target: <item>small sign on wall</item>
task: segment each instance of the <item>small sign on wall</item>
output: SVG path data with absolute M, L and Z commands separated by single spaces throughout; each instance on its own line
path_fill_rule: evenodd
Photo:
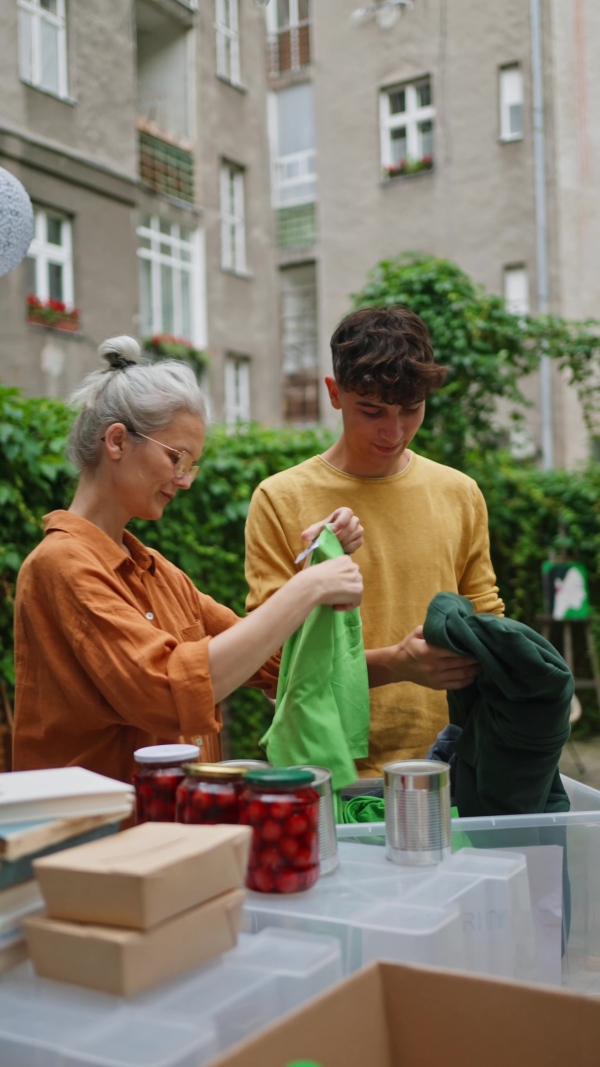
M 542 565 L 542 575 L 544 595 L 547 611 L 555 620 L 586 619 L 590 617 L 590 607 L 588 587 L 588 576 L 586 567 L 581 564 L 573 562 L 561 563 L 546 560 Z

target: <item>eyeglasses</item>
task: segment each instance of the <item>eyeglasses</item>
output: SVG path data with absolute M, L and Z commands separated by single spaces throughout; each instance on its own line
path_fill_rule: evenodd
M 177 457 L 177 461 L 174 468 L 175 477 L 180 478 L 186 476 L 190 478 L 190 485 L 199 473 L 199 465 L 193 465 L 192 457 L 190 453 L 186 451 L 179 451 L 159 441 L 132 429 L 126 427 L 128 433 L 138 436 L 157 444 Z M 105 442 L 105 435 L 100 440 Z
M 165 444 L 139 432 L 128 428 L 128 432 L 133 435 L 141 437 L 147 440 L 160 445 L 161 447 L 177 456 L 177 461 L 175 465 L 175 476 L 178 478 L 185 476 L 189 477 L 191 482 L 195 479 L 199 472 L 199 465 L 194 465 L 191 454 L 185 450 L 181 452 Z

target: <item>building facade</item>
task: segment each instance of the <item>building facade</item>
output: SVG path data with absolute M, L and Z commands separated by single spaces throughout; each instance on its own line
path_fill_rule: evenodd
M 600 91 L 596 60 L 600 44 L 600 12 L 591 0 L 507 0 L 502 6 L 461 0 L 390 0 L 359 7 L 360 0 L 314 0 L 310 10 L 301 0 L 284 0 L 269 6 L 271 121 L 283 359 L 286 365 L 320 382 L 329 369 L 328 339 L 337 321 L 349 309 L 348 295 L 362 288 L 368 272 L 379 260 L 412 250 L 450 258 L 488 290 L 505 296 L 515 311 L 549 311 L 572 319 L 598 315 L 596 271 L 600 254 L 599 131 L 591 125 L 595 99 Z M 553 462 L 569 466 L 587 455 L 589 446 L 576 395 L 554 367 L 543 383 L 534 375 L 523 388 L 534 404 L 528 416 L 529 440 L 517 442 L 523 452 L 542 452 L 550 437 Z M 311 276 L 313 319 L 303 316 L 303 341 L 294 348 L 292 304 L 300 311 L 302 280 Z M 334 418 L 320 385 L 321 419 Z M 534 91 L 536 63 L 540 63 L 540 102 Z M 531 16 L 534 6 L 539 10 L 539 34 Z
M 35 205 L 35 236 L 26 261 L 0 282 L 0 373 L 3 381 L 34 394 L 66 395 L 85 372 L 96 367 L 95 349 L 104 337 L 127 332 L 147 341 L 164 335 L 181 338 L 210 357 L 204 379 L 217 419 L 272 419 L 279 412 L 280 398 L 274 289 L 266 90 L 264 13 L 246 0 L 160 0 L 88 0 L 7 0 L 0 12 L 0 164 L 21 179 Z
M 492 0 L 377 0 L 359 8 L 360 0 L 271 0 L 264 11 L 251 0 L 38 0 L 8 0 L 0 6 L 0 164 L 20 177 L 36 207 L 36 233 L 27 261 L 0 281 L 0 377 L 28 392 L 65 395 L 96 362 L 95 349 L 103 337 L 124 332 L 144 338 L 179 336 L 210 356 L 204 378 L 216 419 L 307 424 L 335 419 L 321 381 L 330 368 L 328 337 L 373 266 L 383 258 L 414 250 L 451 258 L 489 290 L 505 296 L 514 310 L 548 311 L 578 319 L 595 316 L 600 233 L 600 130 L 591 123 L 599 95 L 600 9 L 590 0 L 505 0 L 500 14 Z M 575 394 L 555 368 L 524 383 L 532 402 L 523 452 L 553 453 L 554 463 L 572 465 L 590 448 Z M 50 327 L 40 312 L 51 300 L 79 310 Z

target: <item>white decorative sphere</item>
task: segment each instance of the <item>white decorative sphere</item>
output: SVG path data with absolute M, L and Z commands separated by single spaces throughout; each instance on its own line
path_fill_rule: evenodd
M 11 173 L 0 167 L 0 276 L 5 275 L 20 263 L 26 254 L 34 234 L 34 214 L 30 198 L 21 182 Z

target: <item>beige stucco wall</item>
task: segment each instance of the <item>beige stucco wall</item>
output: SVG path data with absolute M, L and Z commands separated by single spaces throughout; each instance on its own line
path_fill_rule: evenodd
M 251 413 L 253 418 L 266 422 L 280 421 L 281 397 L 273 239 L 273 217 L 270 199 L 270 169 L 266 119 L 266 48 L 264 14 L 251 3 L 241 2 L 239 6 L 241 46 L 241 89 L 217 78 L 213 4 L 200 4 L 198 16 L 199 47 L 197 65 L 198 94 L 199 195 L 204 214 L 206 243 L 208 327 L 209 347 L 213 357 L 210 386 L 214 415 L 222 418 L 224 401 L 224 355 L 228 352 L 249 356 L 251 360 Z M 245 168 L 245 191 L 247 275 L 243 277 L 221 270 L 220 209 L 220 162 L 224 158 Z

